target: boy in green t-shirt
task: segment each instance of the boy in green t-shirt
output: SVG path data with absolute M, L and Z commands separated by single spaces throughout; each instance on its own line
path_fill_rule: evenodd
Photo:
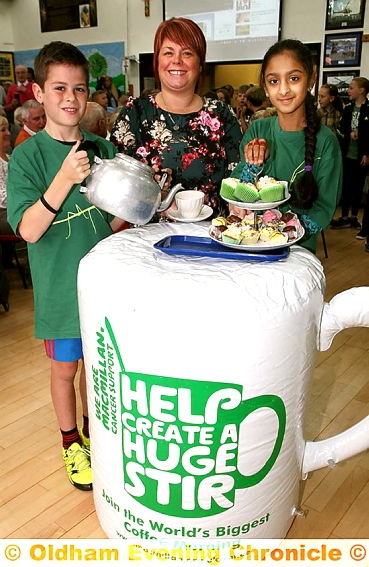
M 110 142 L 80 129 L 79 123 L 85 112 L 88 96 L 89 66 L 85 57 L 74 45 L 57 41 L 44 46 L 37 56 L 34 64 L 36 80 L 32 87 L 35 97 L 44 106 L 47 120 L 45 129 L 29 139 L 15 149 L 9 162 L 8 185 L 8 219 L 14 231 L 27 241 L 34 292 L 35 310 L 35 337 L 44 340 L 47 355 L 51 360 L 51 396 L 62 435 L 63 447 L 62 451 L 69 479 L 74 486 L 82 490 L 92 490 L 92 480 L 85 373 L 78 313 L 77 290 L 77 274 L 79 261 L 96 244 L 121 226 L 123 221 L 89 204 L 79 191 L 80 183 L 90 174 L 90 162 L 94 157 L 80 148 L 81 141 L 86 140 L 96 147 L 102 158 L 113 158 L 117 150 Z M 80 390 L 84 423 L 81 429 L 77 429 L 75 379 L 80 358 L 82 362 L 80 377 Z

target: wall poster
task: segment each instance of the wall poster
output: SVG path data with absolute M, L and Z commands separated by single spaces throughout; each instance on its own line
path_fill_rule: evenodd
M 97 79 L 104 75 L 109 75 L 118 89 L 122 92 L 126 92 L 125 77 L 123 73 L 123 63 L 125 55 L 125 46 L 124 42 L 112 42 L 100 44 L 76 45 L 85 56 L 89 62 L 90 68 L 90 81 L 89 86 L 91 90 L 95 89 Z M 15 52 L 14 56 L 15 60 L 15 64 L 23 64 L 27 66 L 34 67 L 34 60 L 40 50 L 24 50 Z
M 15 82 L 14 65 L 14 56 L 12 52 L 0 51 L 0 82 L 7 81 Z

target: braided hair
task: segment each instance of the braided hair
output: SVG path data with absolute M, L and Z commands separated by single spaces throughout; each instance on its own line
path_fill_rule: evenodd
M 312 172 L 312 169 L 317 141 L 317 133 L 321 125 L 320 117 L 318 115 L 315 100 L 311 93 L 307 91 L 305 102 L 305 106 L 306 126 L 304 127 L 305 141 L 305 173 L 291 186 L 291 198 L 290 203 L 301 209 L 309 209 L 317 199 L 318 195 L 318 186 Z M 260 76 L 260 83 L 265 90 L 265 75 L 266 69 L 271 59 L 275 56 L 283 53 L 290 52 L 303 67 L 306 72 L 309 84 L 313 78 L 315 70 L 312 55 L 308 47 L 298 40 L 292 39 L 286 39 L 278 42 L 271 46 L 264 57 L 261 67 Z

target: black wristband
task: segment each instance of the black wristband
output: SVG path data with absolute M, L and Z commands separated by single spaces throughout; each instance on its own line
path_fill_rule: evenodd
M 55 215 L 56 215 L 60 212 L 60 208 L 59 210 L 54 209 L 46 200 L 44 197 L 44 195 L 43 194 L 40 198 L 40 200 L 43 205 L 47 210 Z

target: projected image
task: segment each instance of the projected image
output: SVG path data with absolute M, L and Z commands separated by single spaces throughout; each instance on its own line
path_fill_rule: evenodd
M 237 0 L 237 2 L 236 7 L 237 11 L 245 10 L 249 10 L 250 8 L 250 4 L 251 0 Z
M 211 39 L 212 39 L 213 35 L 212 28 L 213 30 L 213 22 L 209 19 L 206 19 L 202 20 L 197 20 L 196 22 L 202 31 L 207 41 Z
M 202 28 L 207 41 L 207 62 L 227 62 L 245 60 L 240 54 L 247 54 L 247 61 L 261 61 L 269 47 L 279 39 L 280 27 L 281 0 L 200 0 L 164 0 L 164 20 L 173 17 L 185 17 L 193 20 Z
M 250 21 L 250 13 L 248 12 L 241 12 L 236 15 L 236 24 L 238 24 L 248 22 Z
M 236 27 L 236 36 L 249 36 L 250 34 L 250 25 L 242 25 Z

